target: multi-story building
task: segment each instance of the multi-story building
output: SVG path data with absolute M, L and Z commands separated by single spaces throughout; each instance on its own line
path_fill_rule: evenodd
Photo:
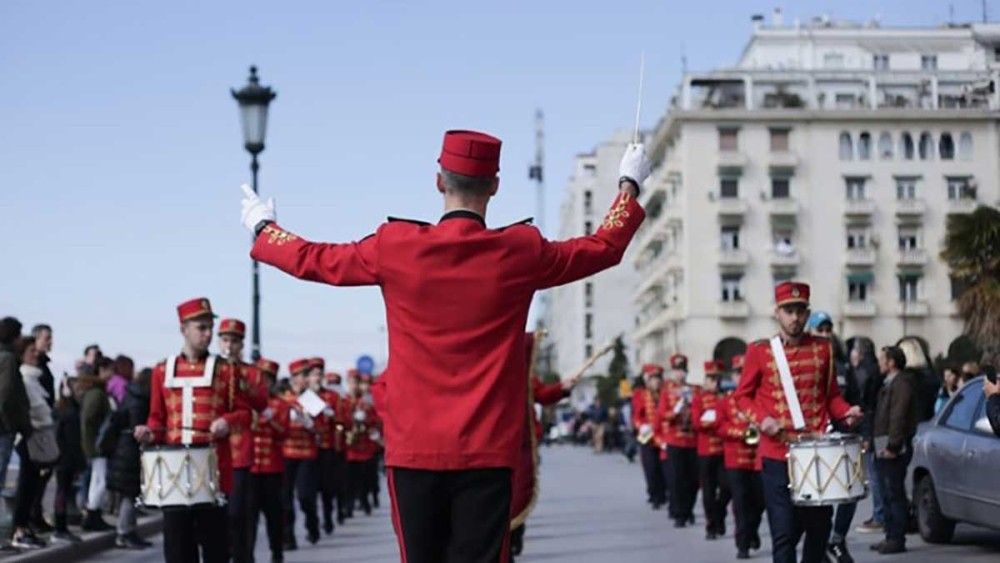
M 636 360 L 662 360 L 675 350 L 687 353 L 696 367 L 709 358 L 728 359 L 749 341 L 774 334 L 772 288 L 779 281 L 795 278 L 811 283 L 813 309 L 829 312 L 842 339 L 865 335 L 884 345 L 906 334 L 925 338 L 933 353 L 944 352 L 963 329 L 954 305 L 957 288 L 939 256 L 948 218 L 984 204 L 997 205 L 1000 191 L 1000 25 L 951 25 L 934 28 L 894 28 L 816 20 L 806 25 L 766 25 L 756 16 L 752 37 L 734 68 L 685 75 L 666 115 L 651 134 L 649 142 L 658 164 L 642 195 L 649 215 L 638 236 L 634 262 L 640 280 L 634 293 Z
M 631 265 L 631 255 L 627 253 L 621 265 L 585 279 L 550 290 L 547 323 L 553 370 L 566 377 L 580 367 L 593 353 L 621 334 L 629 347 L 632 325 L 632 299 L 631 288 L 636 284 L 636 273 Z M 618 191 L 618 175 L 620 159 L 630 139 L 630 133 L 620 132 L 596 147 L 593 152 L 576 156 L 574 171 L 568 182 L 561 210 L 559 238 L 577 237 L 595 233 Z M 591 373 L 605 373 L 611 356 L 605 356 L 590 369 Z

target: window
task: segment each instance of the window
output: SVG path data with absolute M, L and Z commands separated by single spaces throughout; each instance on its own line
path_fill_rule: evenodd
M 739 197 L 738 192 L 738 180 L 735 178 L 722 178 L 720 181 L 720 196 L 723 198 L 735 198 Z
M 585 314 L 585 321 L 584 334 L 585 338 L 589 340 L 593 338 L 593 314 L 589 312 Z
M 953 401 L 944 419 L 944 424 L 951 428 L 962 431 L 970 431 L 974 421 L 975 415 L 979 409 L 979 403 L 983 399 L 982 384 L 981 380 L 976 380 L 963 387 Z
M 897 200 L 912 200 L 916 198 L 916 188 L 917 178 L 913 177 L 896 177 Z
M 905 160 L 913 160 L 914 156 L 914 142 L 910 132 L 903 132 L 901 139 L 901 151 L 902 155 Z
M 788 270 L 778 270 L 774 271 L 773 276 L 773 284 L 776 286 L 784 282 L 793 280 L 796 276 L 796 272 L 793 268 Z
M 774 252 L 779 255 L 786 256 L 794 255 L 795 249 L 793 241 L 794 237 L 794 231 L 792 228 L 783 227 L 774 229 L 772 234 L 774 247 Z
M 824 67 L 830 69 L 840 69 L 844 67 L 844 55 L 840 53 L 825 53 L 823 59 L 824 63 Z
M 860 177 L 849 177 L 845 179 L 846 185 L 846 196 L 848 200 L 866 200 L 865 187 L 866 178 Z
M 873 66 L 874 70 L 878 71 L 882 71 L 889 70 L 889 54 L 873 54 Z
M 946 177 L 947 187 L 948 200 L 955 200 L 976 199 L 976 190 L 972 185 L 971 177 Z
M 591 214 L 593 211 L 593 194 L 591 190 L 586 190 L 584 193 L 584 214 Z
M 583 169 L 587 177 L 596 177 L 597 173 L 597 168 L 596 164 L 584 164 Z
M 851 135 L 847 132 L 841 132 L 839 138 L 839 156 L 840 160 L 852 160 L 853 156 L 853 147 Z
M 868 301 L 869 291 L 874 279 L 872 272 L 854 272 L 847 275 L 848 293 L 848 300 L 854 302 L 864 302 Z
M 740 230 L 739 227 L 733 226 L 723 226 L 720 231 L 721 239 L 721 248 L 724 250 L 736 250 L 740 248 L 739 241 L 739 234 Z
M 742 276 L 737 274 L 728 274 L 721 277 L 722 289 L 722 293 L 721 297 L 723 302 L 739 302 L 743 300 L 742 294 L 740 288 Z
M 899 275 L 899 298 L 900 302 L 915 302 L 919 299 L 918 295 L 920 276 L 916 274 L 907 273 Z
M 585 302 L 586 307 L 593 307 L 593 282 L 585 282 L 584 290 Z
M 593 234 L 593 225 L 592 221 L 588 221 L 590 220 L 584 222 L 584 232 L 585 236 L 589 236 L 589 235 Z
M 950 284 L 950 295 L 952 301 L 956 300 L 971 286 L 969 280 L 953 276 L 949 276 Z
M 937 70 L 937 55 L 921 55 L 921 69 L 927 71 L 932 71 Z
M 852 93 L 835 93 L 835 107 L 838 109 L 851 109 L 857 106 L 857 96 Z
M 893 155 L 893 141 L 890 133 L 883 131 L 879 137 L 877 149 L 880 158 L 884 160 L 892 159 Z
M 942 160 L 952 160 L 955 155 L 955 146 L 951 134 L 948 132 L 943 132 L 939 140 L 939 155 Z
M 919 228 L 911 226 L 900 226 L 898 233 L 898 247 L 900 251 L 909 251 L 919 249 Z
M 590 358 L 593 354 L 593 345 L 591 344 L 586 344 L 584 348 L 584 357 L 586 358 Z
M 789 136 L 790 130 L 782 128 L 778 129 L 770 129 L 770 149 L 772 152 L 787 151 L 789 150 Z
M 867 247 L 868 243 L 868 235 L 867 228 L 861 227 L 849 227 L 847 231 L 847 249 L 863 249 Z
M 773 177 L 771 180 L 771 197 L 775 199 L 790 198 L 790 179 L 787 177 Z
M 919 156 L 921 160 L 926 160 L 930 159 L 933 153 L 933 141 L 930 133 L 925 131 L 921 133 L 918 146 Z
M 973 153 L 973 142 L 971 132 L 961 132 L 959 140 L 958 152 L 960 160 L 971 160 Z
M 869 160 L 871 156 L 871 135 L 866 130 L 859 135 L 858 154 L 860 160 Z
M 719 128 L 719 151 L 734 151 L 738 150 L 738 129 L 732 128 Z

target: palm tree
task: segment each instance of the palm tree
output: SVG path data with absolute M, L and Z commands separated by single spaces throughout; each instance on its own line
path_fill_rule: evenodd
M 958 313 L 965 319 L 965 333 L 983 350 L 995 350 L 1000 340 L 1000 210 L 987 206 L 980 206 L 970 214 L 948 216 L 946 234 L 941 257 L 949 266 L 954 281 L 964 288 L 957 300 Z

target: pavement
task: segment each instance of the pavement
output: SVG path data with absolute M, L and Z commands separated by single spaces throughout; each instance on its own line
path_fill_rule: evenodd
M 619 454 L 595 454 L 584 447 L 554 446 L 542 449 L 542 492 L 537 508 L 528 522 L 525 553 L 517 562 L 632 563 L 675 561 L 686 563 L 713 563 L 735 561 L 731 519 L 727 538 L 706 542 L 700 525 L 679 530 L 673 528 L 664 511 L 652 511 L 645 503 L 641 470 L 638 464 L 630 464 Z M 382 507 L 371 516 L 358 515 L 314 546 L 304 543 L 302 529 L 298 530 L 300 550 L 286 554 L 287 562 L 330 562 L 389 563 L 398 561 L 397 545 L 391 526 L 387 500 L 383 491 Z M 868 551 L 868 544 L 878 540 L 878 535 L 863 535 L 852 532 L 848 537 L 850 549 L 856 561 L 903 561 L 907 563 L 974 562 L 1000 562 L 1000 532 L 960 525 L 952 545 L 926 545 L 916 535 L 907 537 L 909 552 L 903 555 L 880 556 Z M 149 563 L 162 561 L 162 537 L 156 535 L 154 548 L 136 552 L 111 551 L 80 560 Z M 764 544 L 751 561 L 770 561 L 770 547 L 765 523 L 761 532 Z M 269 561 L 263 526 L 258 535 L 257 561 Z M 866 503 L 858 509 L 855 525 L 870 513 L 870 506 Z M 696 516 L 699 523 L 703 522 L 700 509 Z M 61 558 L 62 562 L 75 559 Z

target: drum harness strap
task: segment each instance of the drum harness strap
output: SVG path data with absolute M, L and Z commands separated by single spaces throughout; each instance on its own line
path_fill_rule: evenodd
M 194 432 L 193 427 L 194 387 L 207 387 L 212 384 L 217 356 L 210 355 L 206 361 L 205 370 L 200 377 L 187 377 L 179 378 L 175 376 L 177 356 L 172 356 L 167 359 L 164 386 L 170 388 L 181 388 L 182 394 L 182 420 L 181 443 L 188 446 L 193 442 Z
M 793 425 L 796 430 L 801 430 L 805 428 L 805 423 L 803 415 L 788 362 L 784 352 L 780 337 L 777 335 L 770 339 L 770 345 L 779 374 L 782 386 L 791 417 Z

